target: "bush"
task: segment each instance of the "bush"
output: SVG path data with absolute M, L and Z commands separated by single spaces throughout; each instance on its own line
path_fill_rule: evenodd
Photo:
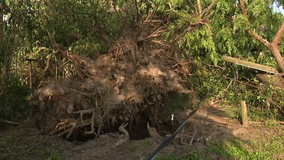
M 14 119 L 20 120 L 24 119 L 28 114 L 28 102 L 31 91 L 28 87 L 24 85 L 18 77 L 11 77 L 10 79 L 5 81 L 4 83 L 5 83 L 2 87 L 0 95 L 0 102 L 2 107 L 0 109 L 0 115 L 1 117 L 5 117 L 7 119 L 11 119 L 16 120 Z

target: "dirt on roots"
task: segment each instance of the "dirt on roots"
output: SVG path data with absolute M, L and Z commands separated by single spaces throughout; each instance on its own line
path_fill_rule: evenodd
M 157 127 L 163 123 L 159 114 L 164 103 L 167 99 L 169 93 L 182 93 L 194 95 L 190 85 L 190 59 L 185 60 L 181 60 L 181 55 L 177 56 L 173 50 L 174 47 L 169 44 L 138 38 L 135 34 L 127 33 L 109 51 L 109 52 L 94 59 L 72 54 L 65 50 L 58 48 L 58 52 L 70 62 L 76 72 L 76 76 L 62 79 L 57 82 L 50 84 L 36 91 L 33 95 L 30 102 L 31 111 L 27 122 L 32 124 L 44 134 L 63 136 L 65 139 L 74 140 L 81 136 L 98 138 L 101 133 L 117 131 L 121 125 L 121 130 L 124 134 L 130 133 L 130 138 L 144 138 L 150 135 L 148 133 L 144 133 L 135 137 L 135 128 L 143 128 L 147 130 L 147 122 L 152 121 Z

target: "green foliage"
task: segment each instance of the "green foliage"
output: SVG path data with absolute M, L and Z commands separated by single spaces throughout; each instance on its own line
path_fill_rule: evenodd
M 22 84 L 22 80 L 21 82 L 17 77 L 11 77 L 10 79 L 6 81 L 5 86 L 7 87 L 6 89 L 6 93 L 0 93 L 2 95 L 0 98 L 0 104 L 4 104 L 4 100 L 6 104 L 6 108 L 1 108 L 0 116 L 3 117 L 4 117 L 5 114 L 5 117 L 9 119 L 14 119 L 21 120 L 25 119 L 28 114 L 29 110 L 28 104 L 28 100 L 30 92 L 30 89 Z M 3 95 L 6 94 L 6 97 Z M 3 98 L 5 97 L 6 99 Z
M 147 138 L 147 139 L 142 140 L 140 144 L 140 146 L 144 149 L 145 149 L 152 145 L 153 143 L 152 139 L 151 138 Z
M 172 92 L 168 94 L 168 99 L 165 103 L 163 109 L 165 112 L 169 112 L 182 111 L 189 107 L 187 106 L 195 107 L 193 106 L 192 106 L 191 101 L 194 99 L 188 94 L 180 94 L 173 92 Z
M 104 43 L 100 42 L 96 42 L 96 41 L 92 39 L 86 38 L 86 39 L 78 41 L 71 45 L 72 46 L 68 49 L 73 53 L 78 54 L 85 55 L 92 58 L 98 56 L 99 54 L 98 55 L 97 51 L 106 52 L 108 48 Z
M 155 159 L 159 160 L 174 160 L 178 159 L 178 156 L 177 156 L 172 153 L 168 153 L 166 155 L 162 155 L 162 156 L 160 155 Z
M 218 154 L 224 157 L 224 158 L 233 159 L 273 159 L 274 156 L 278 154 L 283 153 L 283 144 L 284 140 L 283 138 L 283 134 L 281 134 L 277 136 L 268 135 L 264 137 L 261 137 L 257 140 L 252 140 L 248 142 L 237 139 L 227 141 L 226 140 L 224 144 L 212 143 L 211 145 L 208 149 L 209 153 L 213 152 Z
M 46 160 L 60 160 L 58 153 L 55 151 L 54 151 L 50 153 L 50 157 Z
M 237 30 L 243 33 L 247 30 L 245 29 L 248 29 L 247 23 L 248 25 L 249 21 L 247 17 L 241 14 L 238 14 L 236 18 L 236 20 L 234 24 L 234 30 Z
M 228 82 L 225 78 L 221 77 L 223 72 L 219 69 L 212 67 L 205 63 L 199 62 L 196 61 L 196 68 L 193 73 L 194 73 L 193 79 L 194 84 L 196 84 L 195 89 L 198 93 L 205 93 L 209 91 L 211 91 L 211 94 L 215 96 L 219 96 L 223 97 L 225 95 L 219 95 L 223 93 L 221 91 L 225 89 L 229 84 L 229 80 Z
M 252 14 L 250 15 L 254 17 L 254 18 L 258 18 L 264 15 L 262 14 L 264 13 L 268 10 L 266 9 L 269 8 L 270 2 L 269 0 L 254 0 L 252 4 L 251 2 L 247 7 L 247 10 L 251 12 L 248 12 Z
M 231 10 L 231 4 L 229 3 L 232 3 L 225 0 L 220 0 L 218 1 L 217 2 L 216 7 L 219 12 L 220 10 L 222 14 L 225 14 L 230 12 Z

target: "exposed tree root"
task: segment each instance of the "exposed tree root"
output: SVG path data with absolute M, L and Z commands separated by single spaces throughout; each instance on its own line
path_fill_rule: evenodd
M 119 127 L 119 131 L 124 134 L 123 138 L 118 140 L 115 144 L 114 146 L 116 147 L 122 145 L 128 141 L 129 141 L 130 137 L 129 138 L 129 133 L 125 128 L 128 124 L 129 123 L 124 123 Z
M 66 139 L 69 139 L 71 135 L 76 127 L 79 121 L 79 117 L 73 124 L 71 128 L 70 128 L 68 133 L 66 137 Z
M 189 146 L 192 146 L 195 136 L 197 133 L 195 126 L 194 125 L 194 130 L 193 134 L 189 143 Z
M 151 128 L 148 122 L 147 125 L 147 129 L 149 134 L 151 138 L 156 139 L 162 138 L 161 137 L 157 132 L 155 128 Z
M 152 33 L 148 33 L 149 29 L 145 32 L 139 42 L 143 42 L 141 47 L 137 45 L 136 33 L 130 33 L 126 34 L 110 49 L 108 54 L 102 55 L 93 60 L 83 56 L 75 55 L 63 50 L 57 51 L 73 65 L 76 72 L 76 76 L 71 78 L 67 78 L 52 84 L 50 84 L 36 91 L 31 99 L 30 108 L 31 106 L 30 118 L 37 128 L 44 133 L 56 134 L 68 138 L 73 134 L 79 133 L 78 130 L 82 130 L 85 134 L 95 134 L 97 139 L 103 129 L 107 125 L 116 125 L 122 122 L 129 122 L 130 128 L 134 123 L 141 112 L 147 113 L 159 126 L 160 118 L 158 113 L 161 109 L 170 92 L 185 93 L 194 94 L 188 83 L 190 74 L 188 65 L 191 61 L 178 60 L 182 56 L 177 56 L 176 50 L 172 50 L 169 44 L 164 45 L 156 42 L 160 42 L 159 35 L 164 32 L 163 28 L 156 27 Z M 148 128 L 149 131 L 157 135 L 152 128 Z
M 95 121 L 94 123 L 95 117 L 95 112 L 92 113 L 91 124 L 91 131 L 85 132 L 87 134 L 94 134 L 95 128 L 94 130 Z

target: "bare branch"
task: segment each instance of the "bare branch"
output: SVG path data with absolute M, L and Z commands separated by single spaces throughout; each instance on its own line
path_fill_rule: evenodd
M 201 17 L 203 17 L 205 13 L 212 9 L 216 2 L 216 0 L 212 0 L 214 1 L 206 8 L 204 10 L 201 15 Z
M 284 31 L 284 21 L 283 21 L 281 26 L 276 34 L 272 43 L 270 44 L 276 46 L 280 43 L 279 42 L 283 35 Z
M 0 122 L 1 122 L 14 125 L 19 125 L 19 122 L 15 122 L 6 120 L 0 118 Z
M 66 139 L 69 139 L 77 125 L 79 121 L 79 118 L 77 118 L 77 119 L 73 124 L 68 133 L 66 137 Z
M 243 15 L 247 16 L 247 13 L 244 2 L 243 0 L 239 0 L 240 7 Z
M 195 11 L 197 12 L 197 8 L 196 7 L 193 3 L 193 2 L 190 1 L 192 0 L 188 0 L 191 5 L 194 6 Z M 192 8 L 191 10 L 193 10 Z
M 201 4 L 200 0 L 197 0 L 198 14 L 201 18 L 202 10 Z
M 260 36 L 254 31 L 250 30 L 252 29 L 247 29 L 247 32 L 257 39 L 259 41 L 265 45 L 267 47 L 269 47 L 269 42 L 265 39 Z M 241 0 L 239 2 L 242 13 L 244 16 L 247 16 L 247 13 L 244 2 L 245 1 Z
M 268 47 L 270 43 L 265 39 L 260 36 L 254 31 L 250 30 L 252 29 L 247 29 L 247 32 L 257 39 L 259 41 L 265 45 L 267 47 Z

